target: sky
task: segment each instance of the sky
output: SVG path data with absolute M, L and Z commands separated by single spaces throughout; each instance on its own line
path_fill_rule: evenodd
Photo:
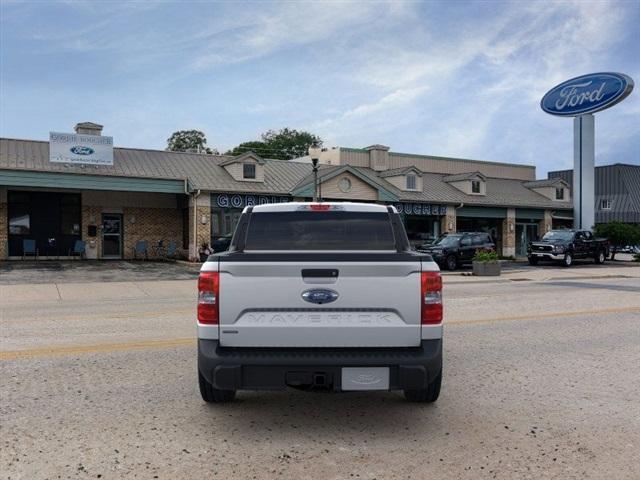
M 589 72 L 614 71 L 625 73 L 640 83 L 640 1 L 523 1 L 509 2 L 419 1 L 217 2 L 193 1 L 0 1 L 0 137 L 48 140 L 49 131 L 70 132 L 77 122 L 90 121 L 104 125 L 103 134 L 113 136 L 115 146 L 163 149 L 172 131 L 195 128 L 205 132 L 209 145 L 223 152 L 244 141 L 257 140 L 263 131 L 287 127 L 309 131 L 322 137 L 325 146 L 362 147 L 377 143 L 391 146 L 391 151 L 535 165 L 540 179 L 550 170 L 573 167 L 573 128 L 571 119 L 547 115 L 538 105 L 545 92 L 564 80 Z M 622 103 L 596 114 L 596 164 L 627 163 L 640 164 L 640 86 Z

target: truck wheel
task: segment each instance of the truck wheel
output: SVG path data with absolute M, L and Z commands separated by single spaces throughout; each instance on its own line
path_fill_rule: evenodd
M 456 269 L 457 265 L 457 261 L 455 255 L 451 255 L 446 258 L 446 264 L 447 270 L 448 270 L 452 271 Z
M 562 265 L 565 267 L 570 267 L 572 264 L 573 259 L 571 253 L 566 253 L 562 262 Z
M 437 377 L 430 383 L 426 389 L 418 390 L 404 390 L 405 399 L 412 402 L 429 403 L 433 403 L 438 399 L 441 388 L 442 374 L 441 370 Z
M 606 258 L 605 252 L 604 251 L 600 251 L 596 254 L 595 259 L 595 263 L 598 264 L 602 264 L 605 262 Z
M 236 390 L 220 390 L 215 388 L 206 380 L 202 374 L 198 370 L 199 386 L 201 395 L 203 400 L 208 403 L 225 403 L 235 400 Z
M 539 260 L 538 258 L 534 257 L 528 257 L 528 261 L 530 265 L 534 266 L 538 264 Z

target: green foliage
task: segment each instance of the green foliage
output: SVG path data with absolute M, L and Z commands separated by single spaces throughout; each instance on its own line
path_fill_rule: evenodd
M 239 155 L 248 151 L 252 151 L 261 157 L 277 159 L 287 160 L 307 155 L 309 147 L 313 145 L 322 146 L 322 140 L 317 136 L 305 131 L 298 131 L 294 129 L 284 128 L 278 131 L 270 130 L 261 135 L 261 141 L 256 141 L 244 142 L 225 153 L 228 155 Z
M 640 253 L 636 253 L 633 258 L 634 260 L 632 261 L 636 262 L 640 262 Z
M 267 147 L 264 142 L 260 141 L 251 141 L 247 142 L 244 142 L 230 150 L 224 154 L 229 155 L 236 156 L 251 151 L 262 157 L 266 157 L 271 158 L 268 152 Z
M 597 237 L 604 237 L 609 240 L 611 247 L 611 259 L 614 259 L 617 249 L 626 245 L 635 245 L 640 243 L 640 226 L 636 225 L 619 222 L 609 222 L 611 223 L 600 224 L 596 225 L 594 231 Z
M 491 262 L 498 261 L 499 257 L 497 253 L 493 251 L 489 251 L 477 250 L 473 258 L 473 262 Z
M 205 135 L 202 131 L 194 130 L 181 130 L 173 133 L 169 139 L 167 139 L 167 151 L 188 152 L 194 152 L 212 154 L 217 154 L 218 152 L 206 146 L 207 141 Z

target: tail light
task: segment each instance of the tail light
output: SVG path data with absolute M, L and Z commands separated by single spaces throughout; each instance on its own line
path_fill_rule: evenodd
M 421 272 L 421 322 L 423 325 L 438 324 L 442 322 L 443 316 L 442 293 L 442 281 L 440 272 L 435 271 Z
M 201 272 L 198 281 L 198 322 L 205 324 L 219 324 L 219 272 Z
M 325 204 L 311 204 L 308 208 L 312 211 L 328 211 L 331 209 L 331 205 Z

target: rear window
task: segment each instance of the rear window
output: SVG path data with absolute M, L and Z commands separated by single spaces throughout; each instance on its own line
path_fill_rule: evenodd
M 250 218 L 246 241 L 245 250 L 395 250 L 395 241 L 388 213 L 329 211 L 330 212 L 296 211 L 294 212 L 275 212 L 253 213 Z

